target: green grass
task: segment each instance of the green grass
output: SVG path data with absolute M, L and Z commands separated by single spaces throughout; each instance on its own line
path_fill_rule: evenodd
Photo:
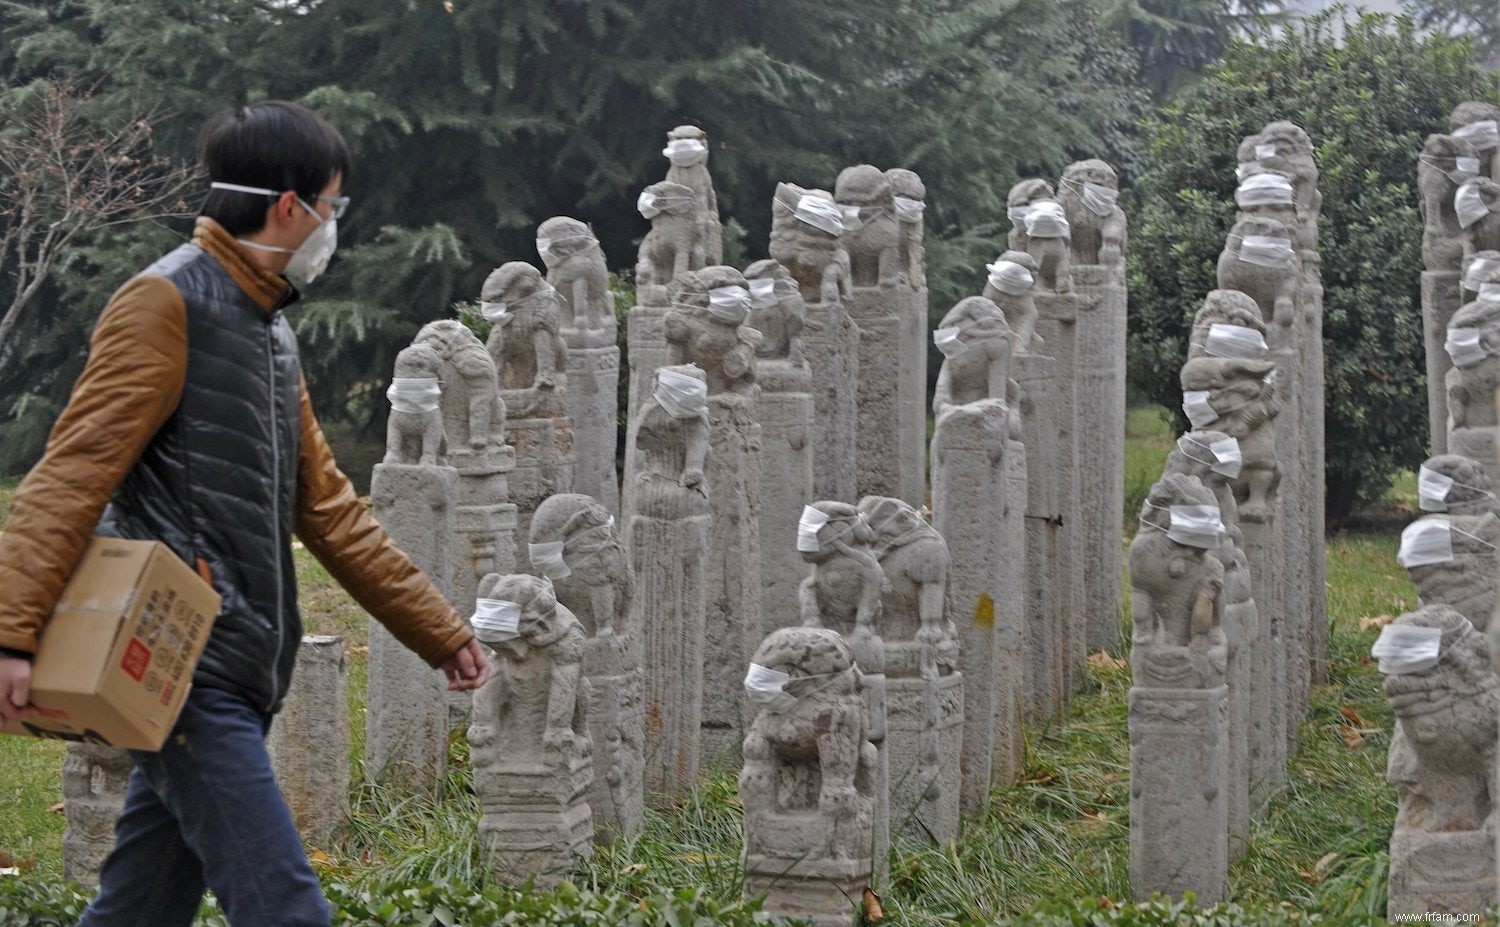
M 1287 785 L 1253 828 L 1248 852 L 1230 871 L 1230 899 L 1262 912 L 1281 905 L 1322 913 L 1337 923 L 1378 923 L 1384 906 L 1388 840 L 1396 801 L 1383 773 L 1392 720 L 1367 653 L 1378 631 L 1360 630 L 1359 619 L 1414 608 L 1415 594 L 1395 561 L 1395 528 L 1376 532 L 1333 534 L 1328 540 L 1329 683 L 1315 688 Z M 889 925 L 988 923 L 998 916 L 1023 914 L 1046 899 L 1107 899 L 1115 905 L 1128 897 L 1128 748 L 1125 702 L 1130 680 L 1125 666 L 1092 666 L 1093 689 L 1074 700 L 1066 716 L 1028 734 L 1026 770 L 1020 784 L 997 790 L 987 815 L 966 822 L 961 841 L 946 849 L 900 844 L 885 902 Z M 353 720 L 354 818 L 344 839 L 323 850 L 331 859 L 328 877 L 355 885 L 447 878 L 462 885 L 484 880 L 483 867 L 473 836 L 479 807 L 470 790 L 466 743 L 457 737 L 452 745 L 453 766 L 440 801 L 420 800 L 362 781 L 363 697 L 368 619 L 304 550 L 296 553 L 307 630 L 343 634 L 350 649 L 350 707 Z M 741 816 L 732 771 L 707 775 L 698 792 L 665 813 L 649 813 L 644 830 L 634 841 L 600 849 L 576 877 L 587 888 L 639 899 L 696 885 L 727 901 L 740 893 Z M 59 876 L 62 816 L 50 810 L 58 801 L 58 744 L 0 737 L 0 850 L 25 863 L 42 880 Z M 1173 441 L 1163 413 L 1142 407 L 1129 411 L 1126 466 L 1127 507 L 1154 482 Z M 1403 476 L 1384 502 L 1396 513 L 1415 501 L 1415 483 Z M 1340 733 L 1346 707 L 1360 719 L 1359 740 L 1351 747 Z M 0 484 L 0 513 L 8 506 L 11 485 Z

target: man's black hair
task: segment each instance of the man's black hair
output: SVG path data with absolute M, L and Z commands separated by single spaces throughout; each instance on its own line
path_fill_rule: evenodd
M 299 104 L 281 101 L 265 101 L 225 111 L 212 119 L 203 132 L 202 159 L 210 180 L 279 191 L 293 190 L 308 204 L 316 207 L 315 198 L 338 173 L 347 183 L 351 158 L 349 148 L 340 133 L 319 115 Z M 263 228 L 271 197 L 211 188 L 200 214 L 213 219 L 234 236 L 253 234 Z

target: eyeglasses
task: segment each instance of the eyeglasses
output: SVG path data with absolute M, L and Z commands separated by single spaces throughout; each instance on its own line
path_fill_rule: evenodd
M 332 218 L 339 219 L 343 217 L 349 207 L 350 199 L 348 196 L 332 196 L 320 194 L 317 199 L 331 205 L 333 209 L 333 214 Z
M 271 197 L 279 197 L 283 193 L 266 188 L 252 187 L 222 182 L 211 182 L 211 189 L 217 189 L 250 194 L 256 194 Z M 350 198 L 346 196 L 333 196 L 319 194 L 316 199 L 329 204 L 333 210 L 332 219 L 341 219 L 346 212 L 350 203 Z

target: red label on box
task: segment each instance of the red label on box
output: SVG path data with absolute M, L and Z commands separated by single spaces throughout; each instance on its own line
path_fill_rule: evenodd
M 139 683 L 150 664 L 152 651 L 141 643 L 138 639 L 132 638 L 128 646 L 121 663 L 122 669 Z

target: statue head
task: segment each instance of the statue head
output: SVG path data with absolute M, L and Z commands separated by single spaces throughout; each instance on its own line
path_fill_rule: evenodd
M 1216 289 L 1209 292 L 1195 316 L 1190 338 L 1189 357 L 1205 356 L 1208 338 L 1213 324 L 1226 324 L 1254 330 L 1264 336 L 1267 330 L 1258 305 L 1252 297 L 1238 290 Z
M 939 325 L 939 329 L 957 329 L 959 338 L 967 350 L 977 346 L 1003 346 L 1008 355 L 1011 332 L 1004 314 L 992 300 L 982 296 L 971 296 L 960 301 L 945 315 Z
M 1478 101 L 1466 101 L 1455 107 L 1450 116 L 1449 123 L 1449 131 L 1472 140 L 1475 148 L 1482 151 L 1494 151 L 1497 141 L 1497 126 L 1491 123 L 1500 123 L 1500 106 L 1491 103 Z
M 1024 179 L 1012 186 L 1007 197 L 1007 207 L 1012 209 L 1027 206 L 1033 202 L 1043 200 L 1056 200 L 1056 194 L 1054 188 L 1048 181 L 1038 178 Z
M 804 562 L 819 564 L 846 552 L 846 548 L 867 548 L 875 536 L 857 506 L 835 501 L 817 501 L 806 506 L 799 521 L 797 547 Z
M 540 270 L 528 262 L 512 261 L 500 266 L 487 277 L 481 289 L 481 299 L 486 302 L 513 304 L 519 303 L 546 289 L 548 285 Z
M 864 164 L 848 167 L 840 172 L 835 183 L 834 198 L 838 203 L 862 207 L 879 207 L 889 205 L 892 193 L 890 182 L 885 172 L 871 165 Z
M 562 216 L 549 218 L 539 225 L 537 231 L 538 252 L 549 270 L 576 254 L 589 251 L 599 251 L 598 240 L 588 225 L 580 220 Z
M 667 133 L 667 144 L 662 154 L 670 160 L 674 168 L 686 168 L 704 164 L 708 157 L 709 151 L 707 133 L 697 126 L 683 125 L 674 128 Z
M 627 575 L 630 568 L 623 551 L 613 517 L 606 508 L 591 496 L 574 492 L 551 495 L 539 505 L 531 521 L 528 538 L 533 565 L 555 582 L 570 577 L 591 587 L 606 585 L 618 577 Z
M 680 183 L 665 180 L 647 186 L 640 195 L 636 204 L 644 219 L 653 220 L 661 215 L 675 217 L 690 217 L 695 215 L 698 207 L 698 200 L 692 188 Z
M 1062 180 L 1065 185 L 1091 183 L 1118 191 L 1118 177 L 1116 171 L 1106 162 L 1100 159 L 1087 159 L 1072 163 L 1063 171 Z

